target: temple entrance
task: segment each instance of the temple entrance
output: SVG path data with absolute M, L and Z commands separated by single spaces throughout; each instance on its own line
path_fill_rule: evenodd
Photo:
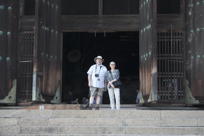
M 117 63 L 117 66 L 120 70 L 121 75 L 121 79 L 123 83 L 121 90 L 121 104 L 134 104 L 136 99 L 137 93 L 138 88 L 139 90 L 139 32 L 135 31 L 136 32 L 107 32 L 99 33 L 77 32 L 67 32 L 63 33 L 63 70 L 62 77 L 63 81 L 62 96 L 62 103 L 82 103 L 82 99 L 85 97 L 88 98 L 89 91 L 87 79 L 87 75 L 86 73 L 90 66 L 94 64 L 93 60 L 95 56 L 99 55 L 103 56 L 105 60 L 104 65 L 109 69 L 109 62 L 113 60 Z M 109 104 L 108 92 L 104 93 L 103 104 Z

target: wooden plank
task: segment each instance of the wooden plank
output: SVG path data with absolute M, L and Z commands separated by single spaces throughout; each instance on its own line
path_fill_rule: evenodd
M 64 32 L 89 32 L 89 31 L 93 32 L 98 31 L 98 32 L 102 32 L 107 31 L 105 32 L 122 31 L 139 31 L 139 26 L 140 22 L 139 15 L 120 15 L 98 16 L 89 16 L 85 15 L 81 16 L 76 16 L 62 15 L 61 17 L 61 21 L 62 25 L 61 30 Z M 157 24 L 157 29 L 162 31 L 167 29 L 171 27 L 171 24 L 175 29 L 179 30 L 183 30 L 185 29 L 184 20 L 181 15 L 158 15 Z M 24 16 L 21 22 L 23 31 L 24 30 L 32 30 L 34 25 L 34 17 L 32 16 Z

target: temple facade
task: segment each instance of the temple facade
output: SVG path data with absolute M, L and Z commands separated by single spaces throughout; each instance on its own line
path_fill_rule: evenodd
M 139 103 L 174 104 L 180 104 L 195 105 L 204 103 L 204 13 L 204 4 L 203 0 L 85 0 L 0 0 L 0 104 L 13 104 L 38 102 L 53 103 L 69 103 L 70 99 L 81 99 L 87 97 L 88 91 L 86 72 L 88 68 L 93 62 L 93 58 L 100 54 L 105 58 L 105 64 L 112 60 L 117 60 L 121 74 L 121 78 L 124 85 L 122 95 L 122 103 L 135 103 L 136 99 Z M 108 101 L 104 98 L 105 103 Z M 111 52 L 115 49 L 115 53 Z

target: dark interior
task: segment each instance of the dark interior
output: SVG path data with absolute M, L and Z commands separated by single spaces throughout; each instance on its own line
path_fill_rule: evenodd
M 27 15 L 34 15 L 35 13 L 35 0 L 25 0 L 24 3 L 24 14 Z
M 103 13 L 106 15 L 113 15 L 128 14 L 139 14 L 139 0 L 103 0 Z
M 180 10 L 181 0 L 157 0 L 157 10 L 158 14 L 179 14 L 180 12 Z
M 67 15 L 97 15 L 98 13 L 98 0 L 63 0 L 61 1 L 62 3 L 62 14 Z
M 99 55 L 103 56 L 105 60 L 104 65 L 109 69 L 109 62 L 113 60 L 117 63 L 117 66 L 120 70 L 121 76 L 121 81 L 123 82 L 123 86 L 121 88 L 121 104 L 131 104 L 135 103 L 136 96 L 139 85 L 139 32 L 123 32 L 101 33 L 75 32 L 67 32 L 63 34 L 63 92 L 62 94 L 64 103 L 71 103 L 71 100 L 79 99 L 79 103 L 82 103 L 82 98 L 84 97 L 88 98 L 89 90 L 87 80 L 87 72 L 90 66 L 94 64 L 93 60 L 95 56 Z M 107 104 L 109 102 L 108 95 L 107 91 L 104 95 L 103 103 Z

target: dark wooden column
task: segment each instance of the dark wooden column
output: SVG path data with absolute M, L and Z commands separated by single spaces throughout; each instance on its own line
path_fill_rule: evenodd
M 140 90 L 143 96 L 144 100 L 144 102 L 151 101 L 156 101 L 157 99 L 157 77 L 156 79 L 157 69 L 156 55 L 157 33 L 156 29 L 157 27 L 157 1 L 155 0 L 140 0 Z
M 188 98 L 189 103 L 199 103 L 194 98 L 194 97 L 201 101 L 200 102 L 204 102 L 204 90 L 203 92 L 204 84 L 204 45 L 204 17 L 204 4 L 203 0 L 188 0 L 186 6 L 186 74 L 187 78 L 186 83 L 186 87 L 189 93 Z
M 3 103 L 12 104 L 16 103 L 16 82 L 17 74 L 16 76 L 17 62 L 16 64 L 17 58 L 17 54 L 16 50 L 18 41 L 18 0 L 12 1 L 14 0 L 0 0 L 0 50 L 0 103 Z
M 62 45 L 61 43 L 61 39 L 62 33 L 61 35 L 60 20 L 60 1 L 52 0 L 36 0 L 36 4 L 35 25 L 35 30 L 34 53 L 33 62 L 34 60 L 33 67 L 33 87 L 32 100 L 35 101 L 44 101 L 51 102 L 55 103 L 60 102 L 61 80 L 61 49 Z

